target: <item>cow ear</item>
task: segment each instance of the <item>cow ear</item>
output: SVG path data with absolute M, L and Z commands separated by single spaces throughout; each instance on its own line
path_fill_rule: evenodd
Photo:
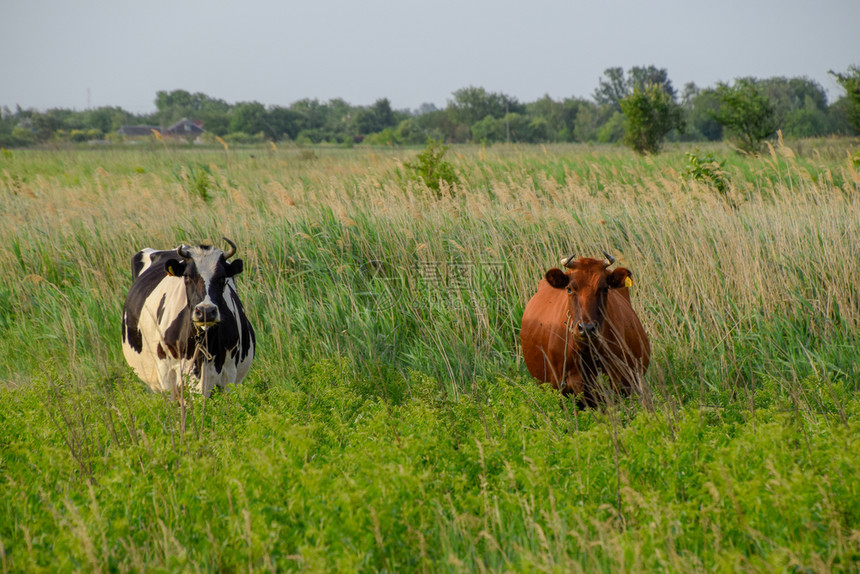
M 168 275 L 176 277 L 184 275 L 186 267 L 186 264 L 175 259 L 170 259 L 164 262 L 164 268 Z
M 231 262 L 228 262 L 225 267 L 227 277 L 232 277 L 238 275 L 243 271 L 244 267 L 242 259 L 236 259 Z
M 630 287 L 633 285 L 632 274 L 628 269 L 620 267 L 614 270 L 608 277 L 607 282 L 610 288 Z
M 550 286 L 559 289 L 567 287 L 570 279 L 560 268 L 552 268 L 546 272 L 545 277 Z

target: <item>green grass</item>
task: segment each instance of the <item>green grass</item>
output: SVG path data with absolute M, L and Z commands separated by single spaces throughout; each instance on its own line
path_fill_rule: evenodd
M 703 149 L 725 163 L 727 194 L 686 176 L 686 147 L 672 147 L 659 157 L 637 157 L 622 149 L 581 146 L 454 147 L 447 153 L 460 182 L 436 195 L 399 175 L 416 150 L 378 149 L 181 149 L 16 151 L 0 160 L 0 349 L 0 572 L 31 571 L 726 571 L 856 571 L 860 562 L 858 393 L 860 177 L 851 160 L 857 140 L 822 140 L 778 145 L 763 158 L 740 157 L 722 146 Z M 238 288 L 258 333 L 258 357 L 244 386 L 182 407 L 146 390 L 125 365 L 119 346 L 120 311 L 129 283 L 129 257 L 141 247 L 162 247 L 232 237 L 246 263 Z M 651 337 L 654 353 L 647 379 L 654 402 L 629 399 L 596 411 L 581 411 L 529 378 L 521 362 L 517 333 L 523 308 L 545 270 L 571 251 L 592 256 L 607 248 L 635 274 L 634 303 Z

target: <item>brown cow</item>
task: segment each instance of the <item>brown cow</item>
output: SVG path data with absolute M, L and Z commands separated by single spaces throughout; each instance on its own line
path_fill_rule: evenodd
M 605 252 L 606 260 L 566 257 L 561 263 L 570 270 L 565 272 L 558 268 L 549 269 L 538 286 L 537 292 L 526 305 L 522 319 L 521 338 L 524 360 L 531 375 L 543 382 L 548 382 L 565 394 L 581 394 L 586 405 L 593 406 L 603 398 L 603 393 L 594 386 L 599 372 L 606 372 L 615 391 L 627 395 L 634 390 L 641 390 L 642 378 L 650 361 L 650 347 L 647 335 L 631 305 L 628 288 L 633 284 L 630 271 L 625 268 L 608 269 L 616 260 Z

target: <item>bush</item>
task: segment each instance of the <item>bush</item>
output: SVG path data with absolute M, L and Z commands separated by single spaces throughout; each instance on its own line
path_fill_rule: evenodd
M 728 185 L 729 182 L 727 174 L 723 171 L 725 160 L 719 163 L 711 153 L 700 156 L 697 151 L 687 153 L 686 156 L 688 163 L 686 170 L 687 175 L 692 179 L 706 184 L 715 188 L 723 195 L 727 194 L 729 190 Z
M 458 178 L 452 165 L 443 158 L 449 148 L 440 141 L 428 138 L 425 150 L 418 154 L 414 160 L 403 162 L 406 170 L 408 179 L 422 183 L 435 192 L 436 198 L 441 198 L 441 186 L 442 182 L 450 186 L 458 182 Z
M 633 93 L 621 100 L 620 104 L 626 119 L 624 134 L 622 141 L 638 153 L 643 154 L 649 153 L 654 154 L 659 152 L 663 140 L 668 132 L 680 124 L 680 110 L 673 100 L 671 95 L 663 91 L 658 84 L 649 84 L 644 89 L 634 88 Z

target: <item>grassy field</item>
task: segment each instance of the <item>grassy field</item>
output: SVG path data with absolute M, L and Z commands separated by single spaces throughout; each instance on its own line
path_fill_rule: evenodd
M 0 160 L 0 571 L 167 572 L 225 571 L 550 572 L 589 571 L 858 572 L 860 561 L 860 174 L 855 163 L 859 141 L 838 139 L 775 145 L 758 158 L 741 157 L 724 147 L 702 148 L 726 164 L 692 166 L 682 146 L 645 159 L 620 148 L 576 146 L 456 147 L 447 152 L 460 180 L 436 193 L 411 178 L 406 164 L 419 150 L 310 148 L 197 150 L 158 146 L 121 150 L 5 151 Z M 120 312 L 130 281 L 130 256 L 142 247 L 166 247 L 233 238 L 246 265 L 237 285 L 258 337 L 258 357 L 244 385 L 183 408 L 145 389 L 122 360 Z M 652 339 L 648 396 L 582 412 L 527 376 L 518 346 L 519 319 L 542 274 L 570 252 L 596 256 L 606 248 L 635 273 L 634 303 Z

